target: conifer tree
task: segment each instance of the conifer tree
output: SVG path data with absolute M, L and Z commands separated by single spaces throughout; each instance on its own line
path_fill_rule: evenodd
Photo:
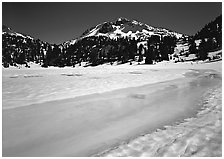
M 202 39 L 202 40 L 199 46 L 198 58 L 201 60 L 204 60 L 208 58 L 208 54 L 207 50 L 208 52 L 207 44 L 205 40 L 206 39 Z

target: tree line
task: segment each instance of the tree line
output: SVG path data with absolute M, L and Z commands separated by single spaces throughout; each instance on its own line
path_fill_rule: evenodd
M 59 45 L 46 43 L 39 40 L 29 39 L 30 38 L 25 39 L 22 37 L 7 34 L 3 34 L 3 63 L 4 67 L 8 67 L 9 65 L 24 64 L 28 62 L 33 62 L 41 64 L 42 67 L 55 66 L 61 67 L 68 66 L 74 66 L 77 64 L 81 65 L 81 62 L 87 62 L 89 65 L 94 66 L 105 63 L 112 63 L 116 61 L 120 63 L 125 63 L 129 61 L 134 61 L 137 55 L 138 59 L 138 63 L 142 61 L 144 56 L 146 59 L 146 63 L 149 64 L 155 61 L 168 60 L 168 54 L 172 53 L 175 46 L 176 39 L 172 37 L 163 37 L 155 35 L 148 38 L 147 42 L 147 46 L 145 49 L 142 44 L 137 48 L 137 44 L 142 40 L 133 38 L 123 37 L 115 39 L 110 39 L 109 37 L 101 36 L 97 36 L 87 37 L 82 39 L 71 45 L 67 46 Z

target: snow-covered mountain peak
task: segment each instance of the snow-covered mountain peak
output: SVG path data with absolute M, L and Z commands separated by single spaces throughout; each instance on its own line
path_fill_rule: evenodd
M 159 37 L 170 36 L 175 37 L 178 39 L 180 38 L 184 35 L 167 29 L 154 27 L 141 22 L 137 20 L 130 20 L 126 18 L 122 17 L 120 17 L 113 21 L 104 22 L 88 29 L 82 34 L 79 38 L 65 42 L 64 44 L 69 45 L 71 45 L 80 40 L 84 38 L 96 36 L 103 36 L 107 37 L 111 39 L 125 38 L 145 40 L 154 35 L 161 36 Z
M 120 21 L 125 22 L 126 21 L 127 22 L 131 20 L 127 20 L 129 19 L 123 17 L 119 17 L 118 19 L 117 17 L 117 21 Z
M 112 23 L 118 25 L 120 25 L 131 22 L 129 19 L 122 17 L 117 18 L 115 21 L 111 22 Z

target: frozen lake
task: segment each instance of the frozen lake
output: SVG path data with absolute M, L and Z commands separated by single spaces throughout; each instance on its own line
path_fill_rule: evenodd
M 221 83 L 221 74 L 211 70 L 207 70 L 212 65 L 196 65 L 198 66 L 185 65 L 178 67 L 171 65 L 164 69 L 164 66 L 138 66 L 126 67 L 128 66 L 84 68 L 74 69 L 70 68 L 62 69 L 12 70 L 3 70 L 3 156 L 120 156 L 179 156 L 179 151 L 175 154 L 170 150 L 179 149 L 184 146 L 187 149 L 181 149 L 180 153 L 186 152 L 185 156 L 189 156 L 195 151 L 200 152 L 207 148 L 205 156 L 220 156 L 220 143 L 215 141 L 220 140 L 221 125 L 221 111 L 219 101 L 212 107 L 208 105 L 205 109 L 202 102 L 209 97 L 209 91 L 216 87 L 220 87 Z M 179 146 L 173 147 L 169 138 L 178 141 L 177 137 L 182 135 L 186 132 L 185 136 L 178 143 Z M 186 124 L 183 119 L 190 119 L 195 117 L 197 120 Z M 193 150 L 191 140 L 206 144 L 199 146 L 193 142 Z M 198 134 L 200 129 L 201 134 L 201 138 L 195 136 L 190 140 L 193 134 Z M 167 142 L 170 147 L 162 150 L 161 147 Z M 182 122 L 186 125 L 181 128 L 175 125 Z M 155 134 L 155 130 L 163 128 L 168 125 L 167 129 L 161 130 Z M 153 150 L 148 146 L 158 144 Z M 201 67 L 205 68 L 201 70 L 191 70 Z M 160 141 L 151 140 L 152 136 Z M 221 93 L 219 89 L 214 96 Z M 150 135 L 141 138 L 145 133 Z M 218 130 L 214 132 L 210 131 L 212 129 Z M 160 153 L 149 153 L 154 151 Z M 163 138 L 159 137 L 162 133 Z M 198 112 L 201 115 L 199 119 Z M 206 143 L 203 137 L 206 137 Z M 211 128 L 210 125 L 216 126 Z

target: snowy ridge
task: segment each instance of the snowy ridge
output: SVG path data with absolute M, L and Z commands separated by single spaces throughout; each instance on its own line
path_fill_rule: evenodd
M 6 26 L 3 25 L 2 35 L 3 34 L 8 34 L 14 36 L 25 38 L 27 38 L 33 40 L 34 38 L 30 36 L 19 33 L 14 31 L 10 28 Z
M 74 39 L 67 41 L 62 44 L 62 46 L 67 46 L 72 45 L 76 43 L 77 39 Z

